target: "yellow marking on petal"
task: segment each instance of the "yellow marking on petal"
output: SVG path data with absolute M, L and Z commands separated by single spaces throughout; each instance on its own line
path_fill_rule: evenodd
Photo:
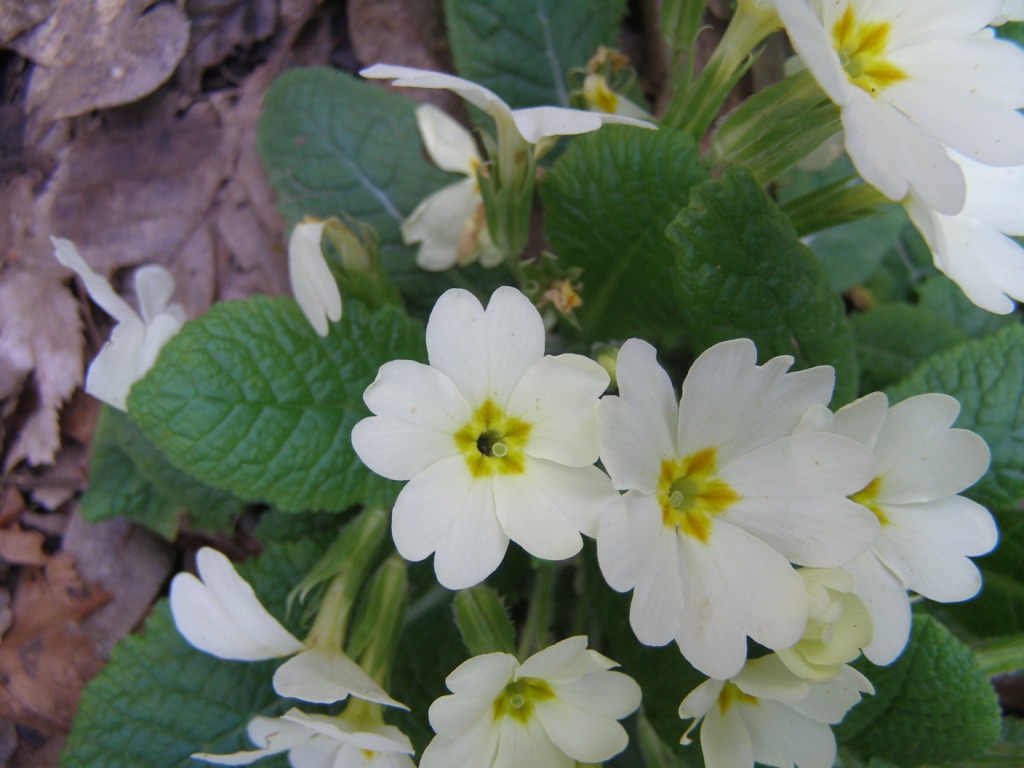
M 741 497 L 726 484 L 715 477 L 717 469 L 717 451 L 713 448 L 708 448 L 683 458 L 663 460 L 660 467 L 658 486 L 658 496 L 661 506 L 664 525 L 676 527 L 679 531 L 704 543 L 709 540 L 712 516 L 720 513 Z
M 471 474 L 475 478 L 492 476 L 496 474 L 521 474 L 524 470 L 525 457 L 522 450 L 528 439 L 531 427 L 528 423 L 516 418 L 506 416 L 492 400 L 488 399 L 474 413 L 469 421 L 454 434 L 455 443 L 464 456 Z
M 724 685 L 717 702 L 720 712 L 724 715 L 729 708 L 737 703 L 742 703 L 750 705 L 754 705 L 758 702 L 757 698 L 745 693 L 734 684 L 727 681 Z
M 887 21 L 863 22 L 856 19 L 852 7 L 848 7 L 832 28 L 833 44 L 844 70 L 851 82 L 870 94 L 874 94 L 895 83 L 907 78 L 906 74 L 896 66 L 885 60 L 891 26 Z
M 888 523 L 887 517 L 876 501 L 881 485 L 881 477 L 876 477 L 863 489 L 849 497 L 853 501 L 865 507 L 872 512 L 883 526 Z
M 602 76 L 597 74 L 589 74 L 584 81 L 583 93 L 587 106 L 595 110 L 611 114 L 617 114 L 619 96 L 608 87 L 606 79 Z
M 528 722 L 532 714 L 533 708 L 536 703 L 554 699 L 555 695 L 550 686 L 546 681 L 534 678 L 525 678 L 509 682 L 493 703 L 493 719 L 497 721 L 503 717 L 510 717 L 524 724 Z

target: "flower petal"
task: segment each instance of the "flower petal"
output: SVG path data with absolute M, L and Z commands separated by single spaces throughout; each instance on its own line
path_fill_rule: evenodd
M 441 188 L 423 199 L 403 222 L 401 228 L 403 241 L 407 244 L 421 243 L 416 258 L 417 265 L 429 271 L 441 271 L 455 266 L 458 261 L 459 242 L 466 222 L 476 211 L 482 200 L 474 179 L 466 179 Z
M 172 307 L 177 307 L 177 311 L 184 312 L 180 305 L 170 305 L 175 289 L 175 280 L 171 273 L 163 267 L 158 265 L 145 265 L 136 270 L 134 277 L 134 282 L 139 303 L 141 315 L 144 323 L 148 325 L 154 322 L 158 315 L 171 311 Z
M 685 535 L 680 535 L 680 565 L 687 609 L 682 616 L 677 642 L 686 659 L 703 673 L 724 680 L 740 672 L 746 657 L 746 636 L 771 649 L 791 647 L 803 633 L 807 617 L 807 594 L 802 580 L 786 559 L 766 544 L 743 530 L 726 522 L 714 520 L 706 543 Z
M 875 448 L 875 455 L 881 480 L 878 491 L 878 502 L 897 504 L 927 501 L 959 493 L 977 481 L 988 468 L 990 455 L 987 445 L 980 436 L 967 430 L 949 428 L 959 412 L 959 404 L 955 398 L 939 393 L 929 393 L 909 398 L 891 407 Z
M 56 237 L 50 237 L 51 242 L 54 246 L 54 255 L 61 264 L 74 271 L 83 282 L 90 298 L 108 314 L 120 323 L 135 321 L 141 322 L 139 315 L 114 291 L 109 282 L 91 269 L 81 256 L 73 242 L 67 239 Z
M 882 506 L 888 522 L 872 548 L 879 559 L 902 580 L 905 587 L 937 602 L 958 602 L 972 598 L 981 589 L 981 576 L 976 566 L 966 556 L 985 554 L 995 546 L 998 536 L 997 529 L 990 513 L 981 505 L 959 496 L 951 496 L 935 501 L 909 505 Z
M 459 454 L 454 435 L 471 417 L 470 408 L 450 380 L 434 368 L 410 360 L 397 360 L 386 363 L 381 367 L 375 380 L 364 393 L 364 400 L 375 416 L 361 420 L 352 430 L 352 445 L 362 461 L 376 473 L 393 480 L 408 480 L 440 459 Z
M 700 741 L 706 768 L 747 768 L 754 765 L 755 759 L 751 738 L 746 724 L 736 706 L 726 708 L 724 714 L 719 707 L 712 707 L 708 712 L 701 726 Z
M 620 719 L 626 717 L 638 708 L 642 697 L 640 688 L 633 679 L 622 673 L 610 671 L 602 671 L 597 673 L 590 673 L 574 681 L 556 684 L 556 694 L 559 700 L 579 709 L 597 716 L 615 719 Z
M 531 678 L 541 678 L 550 682 L 565 682 L 577 680 L 586 675 L 600 670 L 587 652 L 588 638 L 582 635 L 577 635 L 560 641 L 537 652 L 520 665 L 516 672 L 516 679 Z
M 620 115 L 593 112 L 549 106 L 543 106 L 512 110 L 512 116 L 518 131 L 527 142 L 535 144 L 545 137 L 576 135 L 598 130 L 603 124 L 611 123 L 656 130 L 656 126 L 650 122 Z
M 756 366 L 756 348 L 749 339 L 738 339 L 714 345 L 699 356 L 688 373 L 683 385 L 679 409 L 678 455 L 687 456 L 710 447 L 715 447 L 719 466 L 725 466 L 737 456 L 791 434 L 810 405 L 829 402 L 834 381 L 834 370 L 827 366 L 787 373 L 794 359 L 787 356 L 776 357 L 761 366 Z
M 621 347 L 616 364 L 617 380 L 620 396 L 605 396 L 600 402 L 600 452 L 602 461 L 618 489 L 634 489 L 652 495 L 656 490 L 662 458 L 676 456 L 676 431 L 679 419 L 678 402 L 667 374 L 657 362 L 655 347 L 640 339 L 630 339 Z
M 755 761 L 767 765 L 797 765 L 801 768 L 832 768 L 836 755 L 836 742 L 831 730 L 827 725 L 803 716 L 784 703 L 768 700 L 758 700 L 753 706 L 738 705 L 750 736 Z
M 407 736 L 394 726 L 382 725 L 365 727 L 352 722 L 342 714 L 340 717 L 320 714 L 307 714 L 293 707 L 282 716 L 283 720 L 298 724 L 335 741 L 347 743 L 363 751 L 388 754 L 413 754 L 414 750 Z
M 620 753 L 628 745 L 628 737 L 623 727 L 614 718 L 597 716 L 574 706 L 570 706 L 556 698 L 555 700 L 536 702 L 535 716 L 554 745 L 568 756 L 581 763 L 601 763 Z
M 633 588 L 641 578 L 641 574 L 652 565 L 651 554 L 659 544 L 659 539 L 665 532 L 658 503 L 654 498 L 631 491 L 623 497 L 623 501 L 610 507 L 601 517 L 597 535 L 599 566 L 606 581 L 615 591 L 624 592 Z M 669 632 L 667 642 L 674 636 L 674 629 Z
M 299 223 L 293 230 L 289 240 L 288 253 L 289 278 L 297 303 L 318 335 L 324 337 L 329 333 L 328 321 L 337 322 L 341 318 L 342 308 L 340 291 L 323 255 L 321 243 L 325 221 Z
M 264 757 L 288 751 L 302 744 L 307 744 L 315 738 L 315 734 L 305 727 L 282 719 L 258 716 L 248 724 L 248 736 L 255 745 L 263 745 L 262 749 L 225 754 L 195 753 L 191 755 L 192 758 L 219 765 L 248 765 Z
M 448 172 L 474 177 L 476 165 L 482 162 L 473 135 L 457 121 L 442 110 L 431 104 L 422 104 L 416 107 L 416 119 L 424 145 L 433 162 L 440 168 Z
M 376 64 L 360 71 L 361 77 L 375 79 L 392 79 L 394 86 L 450 90 L 495 118 L 501 115 L 509 116 L 510 110 L 508 105 L 490 90 L 468 80 L 444 73 L 402 66 L 383 64 Z
M 618 502 L 619 497 L 606 475 L 594 466 L 568 467 L 544 460 L 526 458 L 523 474 L 516 475 L 495 474 L 493 481 L 495 511 L 504 533 L 531 554 L 542 559 L 561 560 L 576 554 L 582 546 L 581 532 L 592 537 L 597 535 L 598 523 L 603 512 Z
M 592 464 L 598 459 L 598 401 L 610 382 L 608 374 L 598 363 L 579 355 L 544 356 L 530 367 L 515 386 L 508 401 L 507 411 L 510 416 L 521 419 L 530 425 L 529 439 L 524 449 L 529 456 L 575 467 L 584 467 Z
M 497 755 L 499 742 L 499 731 L 489 716 L 478 719 L 471 728 L 460 733 L 455 737 L 448 738 L 441 735 L 436 736 L 427 746 L 420 759 L 419 768 L 452 768 L 452 766 L 493 766 Z
M 299 699 L 307 702 L 327 704 L 343 700 L 350 695 L 363 700 L 404 709 L 408 708 L 390 697 L 361 667 L 342 653 L 333 653 L 314 648 L 303 651 L 279 667 L 273 677 L 274 689 L 280 696 Z
M 818 567 L 834 567 L 844 564 L 866 550 L 878 534 L 878 521 L 871 512 L 846 498 L 867 486 L 874 474 L 875 463 L 870 453 L 860 444 L 841 436 L 822 433 L 810 433 L 784 438 L 741 457 L 721 469 L 718 477 L 742 497 L 723 512 L 721 518 L 753 534 L 793 562 Z
M 198 649 L 223 659 L 254 661 L 289 655 L 303 650 L 305 646 L 287 631 L 260 603 L 250 585 L 238 575 L 230 561 L 222 553 L 204 546 L 195 556 L 201 580 L 187 573 L 177 574 L 171 584 L 170 605 L 177 629 L 189 643 Z
M 843 567 L 855 578 L 854 594 L 858 596 L 866 606 L 871 617 L 874 633 L 871 643 L 862 650 L 868 660 L 877 665 L 887 665 L 898 657 L 908 642 L 911 623 L 911 609 L 905 587 L 898 577 L 884 565 L 871 550 Z
M 544 766 L 544 768 L 575 768 L 575 760 L 563 753 L 549 738 L 543 728 L 538 717 L 531 717 L 524 724 L 508 716 L 498 720 L 499 746 L 492 768 L 522 768 L 526 766 Z
M 462 456 L 454 456 L 439 460 L 414 477 L 400 493 L 393 510 L 392 533 L 398 551 L 407 560 L 418 561 L 435 552 L 434 568 L 440 583 L 450 589 L 464 589 L 479 583 L 498 567 L 509 544 L 495 513 L 493 487 L 487 478 L 473 479 Z
M 527 297 L 514 288 L 502 287 L 494 292 L 486 310 L 472 294 L 462 289 L 450 289 L 438 299 L 427 323 L 426 342 L 430 364 L 448 376 L 473 408 L 490 399 L 501 409 L 505 408 L 512 390 L 530 367 L 543 357 L 545 332 L 540 314 Z

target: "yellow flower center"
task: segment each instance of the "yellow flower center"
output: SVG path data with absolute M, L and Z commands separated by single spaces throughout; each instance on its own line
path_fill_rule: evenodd
M 865 507 L 872 512 L 883 526 L 887 524 L 887 518 L 884 512 L 879 506 L 877 502 L 877 498 L 881 485 L 881 477 L 876 477 L 863 489 L 849 497 L 853 501 Z
M 870 94 L 874 94 L 898 81 L 906 79 L 907 75 L 885 59 L 891 25 L 886 22 L 869 22 L 856 20 L 852 7 L 848 7 L 832 28 L 833 45 L 839 56 L 841 64 L 851 82 Z
M 497 473 L 518 474 L 524 471 L 524 454 L 522 450 L 526 443 L 531 429 L 530 425 L 513 417 L 506 416 L 489 398 L 474 412 L 471 418 L 454 436 L 455 443 L 466 459 L 471 475 L 475 478 L 492 476 Z
M 493 703 L 493 719 L 496 721 L 503 717 L 510 717 L 524 724 L 530 719 L 534 705 L 538 702 L 548 701 L 556 697 L 546 681 L 533 678 L 523 678 L 509 683 Z
M 716 452 L 714 448 L 708 448 L 681 459 L 666 459 L 661 462 L 658 486 L 658 496 L 661 506 L 664 526 L 675 526 L 680 531 L 706 544 L 709 536 L 712 516 L 721 512 L 741 497 L 726 484 L 716 477 Z
M 724 715 L 729 707 L 737 703 L 744 703 L 750 705 L 754 705 L 759 700 L 755 697 L 745 693 L 734 684 L 726 681 L 719 695 L 717 703 L 721 713 Z

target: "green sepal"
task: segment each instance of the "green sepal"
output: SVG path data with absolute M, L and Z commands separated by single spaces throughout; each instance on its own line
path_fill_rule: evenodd
M 767 183 L 808 155 L 841 129 L 839 110 L 821 90 L 808 71 L 804 70 L 755 94 L 729 115 L 715 132 L 711 146 L 711 158 L 716 165 L 742 165 L 761 183 Z
M 514 630 L 501 597 L 492 589 L 485 585 L 479 585 L 469 589 L 458 591 L 453 602 L 454 619 L 465 645 L 471 656 L 495 652 L 515 654 Z
M 392 659 L 401 629 L 408 590 L 407 567 L 405 561 L 396 554 L 392 554 L 382 563 L 366 585 L 359 609 L 353 621 L 351 633 L 346 644 L 346 652 L 359 663 L 370 676 L 382 685 L 387 685 Z
M 218 303 L 205 315 L 188 323 L 163 349 L 154 367 L 130 390 L 129 413 L 145 434 L 175 465 L 208 485 L 230 491 L 242 499 L 267 501 L 283 511 L 342 510 L 354 504 L 391 505 L 400 485 L 376 475 L 361 463 L 350 443 L 352 427 L 369 413 L 361 397 L 383 363 L 395 359 L 423 359 L 423 327 L 392 306 L 370 311 L 355 301 L 347 302 L 341 322 L 332 325 L 328 338 L 318 337 L 292 299 L 256 297 L 247 300 Z

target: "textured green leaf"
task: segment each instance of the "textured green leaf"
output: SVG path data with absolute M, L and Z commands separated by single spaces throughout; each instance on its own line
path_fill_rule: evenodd
M 790 223 L 747 172 L 732 168 L 720 178 L 694 187 L 689 205 L 668 227 L 668 238 L 676 245 L 680 272 L 678 302 L 695 345 L 706 348 L 722 340 L 746 336 L 756 343 L 761 361 L 782 354 L 794 356 L 797 368 L 826 364 L 836 368 L 835 403 L 849 401 L 856 392 L 857 372 L 851 326 L 846 320 L 843 301 L 833 292 L 819 263 L 799 240 Z
M 691 187 L 707 177 L 691 139 L 678 130 L 666 129 L 655 132 L 621 126 L 607 126 L 597 133 L 577 138 L 546 176 L 540 190 L 546 211 L 546 236 L 562 264 L 583 269 L 583 305 L 576 312 L 587 339 L 609 339 L 639 336 L 652 340 L 677 335 L 682 316 L 678 293 L 674 246 L 665 238 L 665 227 L 688 201 Z
M 855 665 L 872 681 L 876 690 L 875 696 L 867 696 L 849 712 L 843 722 L 835 728 L 838 739 L 865 756 L 876 756 L 909 766 L 925 763 L 943 763 L 961 760 L 980 754 L 998 739 L 1000 727 L 1000 713 L 997 698 L 987 677 L 978 666 L 970 650 L 932 617 L 919 615 L 914 618 L 909 643 L 901 657 L 889 667 L 874 667 L 862 660 Z
M 975 431 L 985 439 L 992 453 L 992 460 L 988 473 L 965 494 L 993 509 L 1016 509 L 1024 494 L 1024 327 L 1016 323 L 982 339 L 968 342 L 933 356 L 923 363 L 909 376 L 887 390 L 891 402 L 897 402 L 913 395 L 929 392 L 944 392 L 957 398 L 962 406 L 957 425 Z
M 918 289 L 918 300 L 920 306 L 942 316 L 960 329 L 970 338 L 980 338 L 990 334 L 1005 326 L 1021 322 L 1016 315 L 999 315 L 991 313 L 976 306 L 967 298 L 959 287 L 944 275 L 936 274 L 925 279 Z
M 906 222 L 906 216 L 900 208 L 878 216 L 839 225 L 811 236 L 807 244 L 821 263 L 834 290 L 842 292 L 868 279 L 879 267 L 887 251 L 894 247 Z
M 173 539 L 177 532 L 179 516 L 186 511 L 193 522 L 200 527 L 222 530 L 228 528 L 244 504 L 230 493 L 203 485 L 185 473 L 173 467 L 154 445 L 149 442 L 126 414 L 111 408 L 103 407 L 92 442 L 89 470 L 89 482 L 78 509 L 84 518 L 91 522 L 122 516 L 144 525 L 167 539 Z
M 462 178 L 439 171 L 426 157 L 415 121 L 415 101 L 388 91 L 381 86 L 338 71 L 316 68 L 297 68 L 282 74 L 268 90 L 258 126 L 257 148 L 278 200 L 279 210 L 291 226 L 306 216 L 348 216 L 372 225 L 379 234 L 382 260 L 400 290 L 425 306 L 451 284 L 451 275 L 425 272 L 414 265 L 415 248 L 403 245 L 399 224 L 430 193 Z
M 166 601 L 159 602 L 142 633 L 125 638 L 114 649 L 107 665 L 85 688 L 61 762 L 63 768 L 192 768 L 200 764 L 189 757 L 194 752 L 228 753 L 253 747 L 244 733 L 248 721 L 257 714 L 272 716 L 283 713 L 293 703 L 275 696 L 270 679 L 280 660 L 255 663 L 222 661 L 191 648 L 177 633 Z M 251 583 L 266 607 L 300 637 L 303 632 L 283 615 L 287 593 L 316 560 L 321 547 L 308 541 L 269 546 L 263 556 L 239 567 L 239 572 Z M 282 757 L 259 763 L 270 768 L 283 768 L 288 762 Z
M 884 304 L 866 313 L 851 316 L 861 374 L 861 392 L 880 390 L 912 372 L 915 367 L 933 354 L 967 341 L 968 337 L 945 318 L 923 307 L 904 304 Z
M 374 474 L 360 462 L 350 443 L 351 428 L 369 413 L 361 397 L 383 363 L 396 358 L 419 359 L 424 356 L 422 327 L 394 307 L 371 311 L 356 302 L 346 302 L 343 317 L 325 340 L 317 336 L 292 300 L 258 297 L 241 301 L 216 304 L 205 316 L 188 323 L 164 348 L 155 366 L 131 391 L 128 411 L 144 433 L 176 466 L 212 486 L 229 490 L 244 499 L 267 501 L 283 511 L 340 510 L 354 504 L 389 505 L 396 496 L 398 485 Z
M 566 76 L 571 68 L 584 67 L 599 45 L 614 46 L 619 22 L 625 6 L 624 0 L 445 0 L 445 11 L 453 57 L 459 75 L 493 90 L 514 108 L 543 105 L 569 106 Z

